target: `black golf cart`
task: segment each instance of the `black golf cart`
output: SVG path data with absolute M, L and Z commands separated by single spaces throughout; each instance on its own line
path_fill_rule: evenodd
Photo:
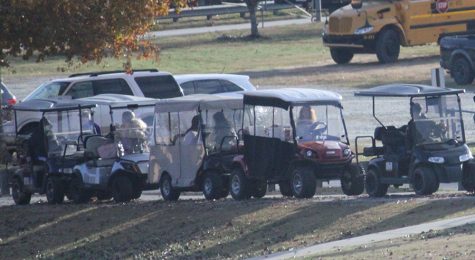
M 244 153 L 236 157 L 230 183 L 230 191 L 233 198 L 238 200 L 263 197 L 266 193 L 267 183 L 279 183 L 281 195 L 302 198 L 312 198 L 316 191 L 316 179 L 327 180 L 341 179 L 342 191 L 348 195 L 360 195 L 364 190 L 364 176 L 356 165 L 351 163 L 354 156 L 350 148 L 345 124 L 342 111 L 341 96 L 334 92 L 312 89 L 289 89 L 262 90 L 244 93 L 244 105 L 242 137 L 244 145 Z
M 19 167 L 14 173 L 11 179 L 12 195 L 16 204 L 29 204 L 32 193 L 46 194 L 49 204 L 63 203 L 65 195 L 68 195 L 68 189 L 74 166 L 84 160 L 83 151 L 84 138 L 88 135 L 92 135 L 95 131 L 91 126 L 94 105 L 82 104 L 76 101 L 66 100 L 45 99 L 27 101 L 13 107 L 15 123 L 20 113 L 41 113 L 42 115 L 39 126 L 29 136 L 22 136 L 17 133 L 16 139 Z
M 459 95 L 465 90 L 443 88 L 421 85 L 399 84 L 390 84 L 356 92 L 355 95 L 371 97 L 373 102 L 373 116 L 381 126 L 377 127 L 374 132 L 374 136 L 358 136 L 355 140 L 355 147 L 358 148 L 358 141 L 362 139 L 371 139 L 371 147 L 365 147 L 362 153 L 357 152 L 357 162 L 359 162 L 358 156 L 372 157 L 366 166 L 366 191 L 372 197 L 380 197 L 385 195 L 390 185 L 397 187 L 404 184 L 411 184 L 417 195 L 428 195 L 438 191 L 439 183 L 462 182 L 463 176 L 473 174 L 466 170 L 470 167 L 465 167 L 473 157 L 466 143 L 464 126 Z M 381 97 L 395 99 L 409 99 L 410 122 L 398 128 L 394 126 L 384 125 L 376 115 L 375 97 Z M 399 114 L 394 108 L 389 111 L 392 118 Z M 381 146 L 376 145 L 380 142 Z

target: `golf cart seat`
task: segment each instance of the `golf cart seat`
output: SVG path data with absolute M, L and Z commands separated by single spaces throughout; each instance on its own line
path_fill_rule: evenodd
M 404 155 L 406 149 L 405 144 L 406 140 L 405 133 L 393 126 L 387 126 L 386 128 L 381 131 L 381 139 L 384 148 L 385 154 L 393 154 Z
M 369 147 L 364 147 L 363 150 L 363 155 L 367 157 L 374 156 L 379 156 L 384 154 L 384 147 L 379 146 L 373 146 Z M 374 132 L 374 140 L 381 141 L 382 141 L 383 131 L 384 133 L 385 129 L 384 127 L 377 127 Z
M 105 137 L 97 135 L 93 135 L 95 136 L 88 136 L 85 141 L 85 154 L 86 158 L 91 159 L 97 159 L 103 157 L 103 156 L 104 155 L 99 152 L 99 148 L 104 146 L 105 145 L 113 144 L 114 143 L 112 139 L 110 138 Z M 105 156 L 108 157 L 110 156 Z

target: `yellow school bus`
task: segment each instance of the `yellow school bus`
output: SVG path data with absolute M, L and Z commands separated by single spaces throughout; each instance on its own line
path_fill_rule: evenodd
M 475 32 L 475 0 L 370 0 L 366 1 L 360 0 L 353 0 L 350 5 L 341 8 L 332 13 L 327 20 L 324 27 L 323 38 L 324 45 L 330 48 L 332 59 L 339 64 L 348 64 L 356 53 L 375 53 L 380 63 L 389 63 L 397 61 L 401 46 L 412 46 L 438 42 L 441 37 L 446 35 L 470 32 Z

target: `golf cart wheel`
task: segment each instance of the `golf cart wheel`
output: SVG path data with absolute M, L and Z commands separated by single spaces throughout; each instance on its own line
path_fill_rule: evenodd
M 467 85 L 472 83 L 474 79 L 475 75 L 474 71 L 473 71 L 469 62 L 466 58 L 462 57 L 456 57 L 452 62 L 450 71 L 451 75 L 455 82 L 459 85 Z
M 230 187 L 229 189 L 232 197 L 236 200 L 245 200 L 250 198 L 252 194 L 250 189 L 251 184 L 250 182 L 244 174 L 243 170 L 239 167 L 237 167 L 233 169 L 233 170 L 230 177 Z
M 64 186 L 62 182 L 59 178 L 53 176 L 49 176 L 47 180 L 46 187 L 46 194 L 47 200 L 49 204 L 59 204 L 63 202 L 65 197 Z
M 257 181 L 254 183 L 254 187 L 252 196 L 255 198 L 261 198 L 265 196 L 267 191 L 267 182 L 265 181 Z
M 204 178 L 203 177 L 202 190 L 204 195 L 207 200 L 213 200 L 218 199 L 222 197 L 224 192 L 223 191 L 225 184 L 224 184 L 222 176 L 221 176 L 215 172 L 206 172 Z
M 316 179 L 314 174 L 312 168 L 308 167 L 296 167 L 292 173 L 291 183 L 291 187 L 293 195 L 297 198 L 311 198 L 315 195 L 316 189 Z
M 14 201 L 16 205 L 25 205 L 30 203 L 32 193 L 25 191 L 23 183 L 20 178 L 15 178 L 13 179 L 12 188 L 12 196 Z
M 133 192 L 133 193 L 132 199 L 139 199 L 141 197 L 142 193 L 142 191 L 143 191 L 141 186 L 139 185 L 134 185 Z
M 124 175 L 117 175 L 112 182 L 112 195 L 114 199 L 115 202 L 120 203 L 127 202 L 131 200 L 133 196 L 133 185 L 132 180 L 128 177 Z
M 462 183 L 463 188 L 468 192 L 475 192 L 475 165 L 470 163 L 465 162 L 463 166 Z
M 380 181 L 380 176 L 378 171 L 374 168 L 370 168 L 367 173 L 366 176 L 365 182 L 366 190 L 367 194 L 371 197 L 382 197 L 386 195 L 388 190 L 389 186 L 388 184 L 382 184 Z
M 160 185 L 160 189 L 162 197 L 167 201 L 174 201 L 178 200 L 179 196 L 180 196 L 180 192 L 173 188 L 172 183 L 171 177 L 167 174 L 165 175 L 164 175 Z
M 379 62 L 383 64 L 396 62 L 399 56 L 400 52 L 400 38 L 398 33 L 394 30 L 390 29 L 386 29 L 379 33 L 376 43 L 376 52 Z
M 293 195 L 291 186 L 289 181 L 282 181 L 280 182 L 279 183 L 279 189 L 282 196 L 287 197 L 292 197 Z
M 73 177 L 70 183 L 69 188 L 69 196 L 72 201 L 77 204 L 84 203 L 88 202 L 90 200 L 91 196 L 90 192 L 85 189 L 84 186 L 82 179 L 79 173 L 78 173 L 73 176 Z
M 434 172 L 429 168 L 425 167 L 419 167 L 415 169 L 414 173 L 413 186 L 414 190 L 417 195 L 429 195 L 433 193 L 437 190 L 438 186 L 438 181 Z
M 351 164 L 348 168 L 343 174 L 340 181 L 341 181 L 341 187 L 344 194 L 349 196 L 353 196 L 362 194 L 364 191 L 364 169 L 359 166 L 360 165 L 355 164 Z
M 330 51 L 332 59 L 338 64 L 348 64 L 352 59 L 354 55 L 351 51 L 345 48 L 331 48 Z

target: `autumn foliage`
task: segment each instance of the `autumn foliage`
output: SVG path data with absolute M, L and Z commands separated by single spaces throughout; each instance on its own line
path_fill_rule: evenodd
M 8 66 L 8 56 L 21 56 L 26 59 L 36 55 L 38 62 L 51 55 L 64 55 L 67 61 L 72 61 L 76 56 L 81 62 L 92 61 L 100 62 L 103 57 L 110 56 L 120 57 L 125 55 L 127 57 L 132 53 L 137 52 L 146 57 L 154 55 L 158 51 L 158 47 L 140 38 L 153 24 L 157 16 L 166 15 L 170 4 L 179 8 L 185 6 L 187 0 L 55 0 L 2 0 L 0 8 L 0 66 Z

